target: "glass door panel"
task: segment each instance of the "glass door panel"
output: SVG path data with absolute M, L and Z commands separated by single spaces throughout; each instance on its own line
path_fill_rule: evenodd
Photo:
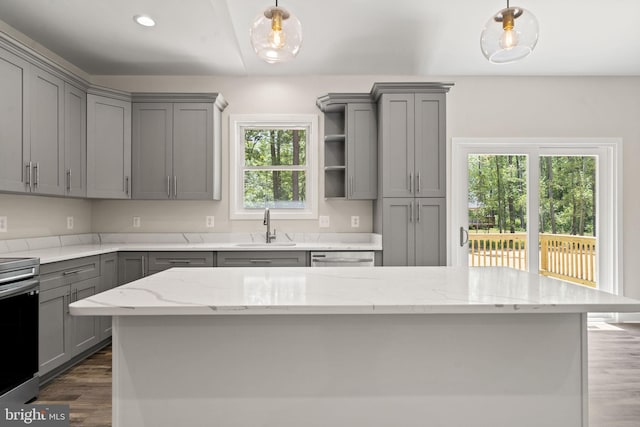
M 468 154 L 468 265 L 476 267 L 501 266 L 523 270 L 527 270 L 527 156 L 515 154 Z

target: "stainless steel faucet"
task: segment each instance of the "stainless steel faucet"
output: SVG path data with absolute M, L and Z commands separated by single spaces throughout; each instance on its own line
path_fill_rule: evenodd
M 268 207 L 265 207 L 264 218 L 263 223 L 266 227 L 266 243 L 270 243 L 274 240 L 276 239 L 276 232 L 275 228 L 271 234 L 270 223 L 270 211 Z

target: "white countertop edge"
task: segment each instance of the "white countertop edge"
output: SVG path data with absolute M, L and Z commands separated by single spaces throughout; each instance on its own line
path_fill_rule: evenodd
M 89 299 L 70 304 L 70 313 L 74 316 L 221 316 L 254 315 L 258 316 L 269 315 L 359 315 L 371 314 L 375 315 L 396 314 L 419 315 L 438 314 L 542 314 L 557 313 L 570 314 L 604 312 L 638 312 L 638 305 L 568 305 L 564 304 L 552 305 L 472 305 L 400 306 L 263 306 L 238 306 L 212 307 L 208 306 L 162 307 L 108 307 L 96 305 Z

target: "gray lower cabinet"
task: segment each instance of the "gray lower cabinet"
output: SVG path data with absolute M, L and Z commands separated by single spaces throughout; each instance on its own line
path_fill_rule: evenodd
M 148 255 L 149 259 L 148 270 L 149 274 L 151 274 L 165 270 L 174 267 L 214 267 L 214 252 L 206 251 L 199 252 L 185 251 L 181 251 L 179 252 L 149 252 Z
M 446 265 L 446 198 L 385 198 L 382 203 L 383 215 L 383 265 L 388 266 L 435 266 Z
M 226 105 L 219 94 L 135 94 L 133 106 L 132 161 L 133 182 L 132 197 L 138 199 L 220 200 L 221 161 L 221 137 L 220 128 L 221 112 Z M 188 102 L 193 99 L 202 101 Z
M 86 116 L 87 112 L 86 103 L 86 92 L 65 82 L 64 89 L 64 151 L 65 155 L 64 170 L 65 175 L 64 180 L 65 195 L 76 197 L 86 197 Z
M 98 292 L 104 292 L 118 286 L 118 257 L 117 253 L 106 254 L 100 255 L 100 282 Z M 99 340 L 101 341 L 111 336 L 112 332 L 112 320 L 111 316 L 98 316 L 99 328 Z
M 69 304 L 80 299 L 86 298 L 98 292 L 100 281 L 100 256 L 93 256 L 42 265 L 40 279 L 39 342 L 39 366 L 40 376 L 48 373 L 99 342 L 99 322 L 97 317 L 74 317 L 69 314 Z
M 221 251 L 217 253 L 217 267 L 304 267 L 309 265 L 308 260 L 308 252 L 303 251 Z
M 90 92 L 87 96 L 87 196 L 97 198 L 124 199 L 130 198 L 131 184 L 131 102 L 124 97 L 117 98 Z
M 118 285 L 126 284 L 144 277 L 148 274 L 148 252 L 118 252 L 118 267 L 117 271 L 118 277 Z

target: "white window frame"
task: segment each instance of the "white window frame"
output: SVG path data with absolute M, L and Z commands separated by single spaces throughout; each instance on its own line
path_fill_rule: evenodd
M 622 199 L 623 195 L 622 180 L 622 138 L 498 138 L 452 138 L 451 211 L 451 227 L 449 231 L 453 239 L 449 254 L 453 265 L 466 265 L 466 258 L 459 249 L 458 235 L 460 226 L 468 228 L 466 190 L 467 176 L 467 155 L 472 154 L 526 154 L 528 159 L 527 170 L 527 188 L 531 189 L 539 180 L 538 162 L 540 156 L 593 154 L 598 156 L 598 185 L 599 191 L 597 203 L 598 221 L 597 247 L 600 252 L 597 279 L 599 289 L 623 296 L 623 284 Z M 528 242 L 537 241 L 538 220 L 537 214 L 529 217 L 528 228 Z M 528 191 L 528 211 L 538 212 L 539 201 L 533 196 L 534 192 Z M 538 254 L 534 251 L 530 251 L 529 268 L 538 271 Z
M 305 208 L 301 209 L 288 209 L 269 206 L 272 218 L 283 219 L 317 219 L 318 215 L 318 127 L 318 116 L 311 114 L 278 115 L 274 114 L 231 114 L 230 120 L 230 218 L 236 220 L 254 220 L 263 218 L 263 211 L 255 209 L 244 209 L 243 197 L 244 133 L 244 128 L 305 128 L 307 133 L 306 150 L 307 165 L 305 169 L 306 193 Z

